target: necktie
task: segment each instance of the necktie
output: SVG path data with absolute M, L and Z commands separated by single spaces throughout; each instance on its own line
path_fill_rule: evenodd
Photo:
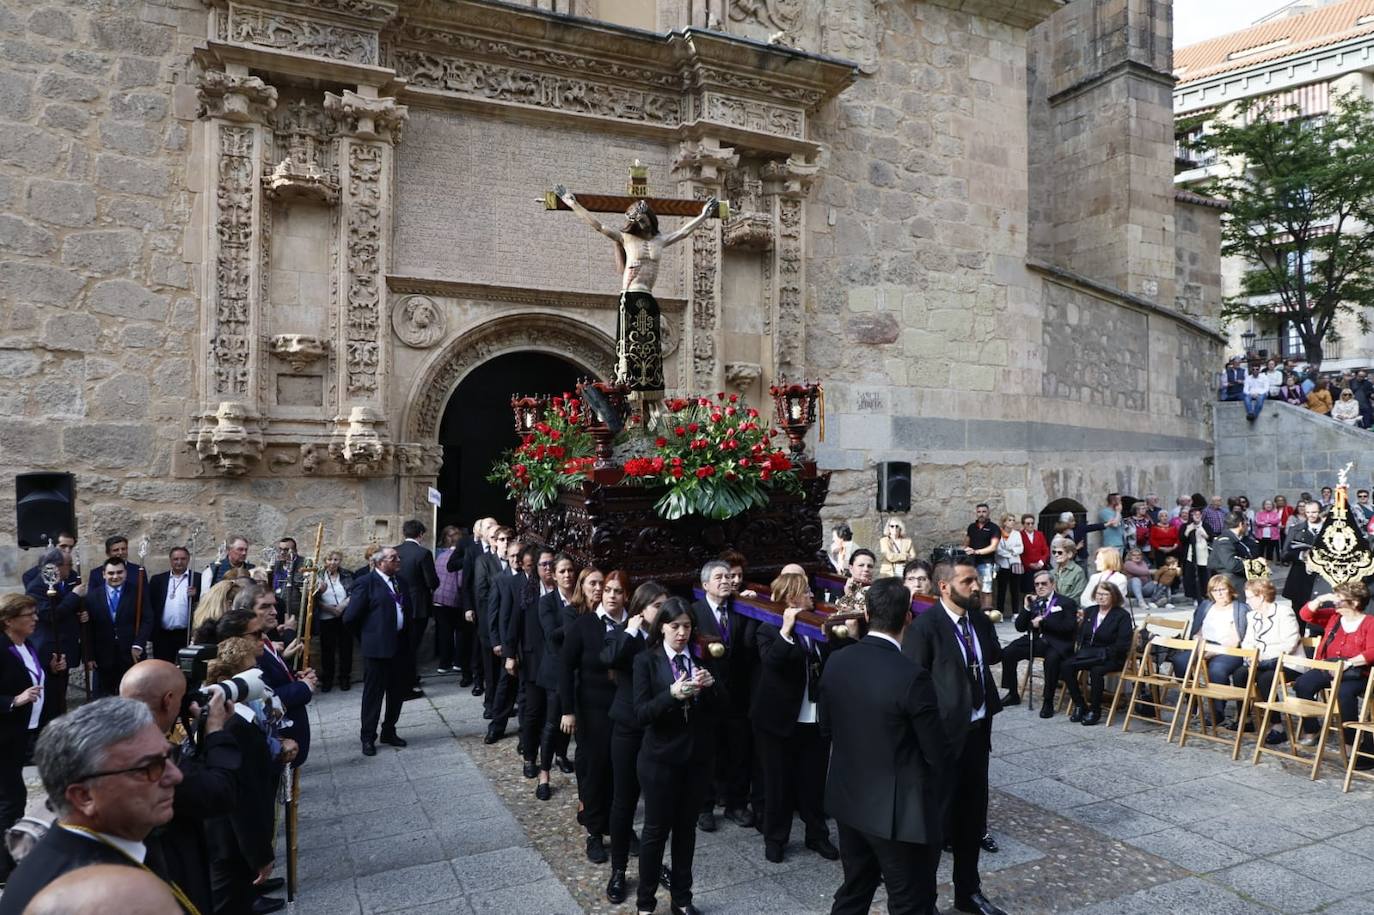
M 971 708 L 977 709 L 983 706 L 985 701 L 984 690 L 981 680 L 976 650 L 974 649 L 973 636 L 967 615 L 959 619 L 958 624 L 966 660 L 966 670 L 970 685 L 971 693 Z
M 688 668 L 686 656 L 680 653 L 672 660 L 676 675 L 680 678 L 688 674 Z
M 109 610 L 112 621 L 116 619 L 121 590 L 120 588 L 112 588 L 109 593 Z
M 718 622 L 723 643 L 728 646 L 730 641 L 730 620 L 725 605 L 722 605 L 718 611 Z

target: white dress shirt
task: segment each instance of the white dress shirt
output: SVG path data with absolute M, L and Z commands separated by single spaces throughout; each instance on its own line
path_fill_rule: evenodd
M 146 856 L 146 847 L 143 843 L 92 830 L 88 833 L 77 829 L 72 829 L 63 824 L 58 823 L 65 829 L 90 841 L 102 841 L 139 863 L 144 863 Z
M 44 674 L 36 656 L 30 647 L 26 644 L 15 646 L 10 641 L 10 645 L 20 657 L 33 684 L 40 687 L 44 685 Z M 41 690 L 39 695 L 31 705 L 31 713 L 27 729 L 33 730 L 39 726 L 44 700 L 44 694 Z
M 179 630 L 187 627 L 190 617 L 190 607 L 189 592 L 191 581 L 191 574 L 188 570 L 179 575 L 169 573 L 168 585 L 161 620 L 163 630 Z
M 811 662 L 811 656 L 817 649 L 815 643 L 804 637 L 801 643 L 806 657 L 804 671 L 804 689 L 803 696 L 797 719 L 797 723 L 812 724 L 817 723 L 817 705 L 815 699 L 810 693 L 810 683 L 809 666 Z M 798 644 L 792 635 L 780 633 L 783 639 L 790 644 Z M 883 636 L 882 632 L 872 634 Z
M 404 618 L 402 606 L 393 595 L 393 602 L 395 607 L 396 617 L 396 630 L 399 632 L 404 626 Z M 394 596 L 399 594 L 395 581 L 378 570 L 377 575 L 382 579 Z
M 982 653 L 976 630 L 970 621 L 968 629 L 969 641 L 974 654 L 973 663 L 977 670 L 977 674 L 981 679 L 982 673 Z M 967 661 L 967 657 L 964 653 L 964 642 L 962 636 L 964 631 L 960 625 L 960 620 L 967 617 L 952 612 L 942 601 L 941 606 L 951 622 L 956 628 L 956 640 L 959 644 L 960 654 Z M 986 700 L 983 705 L 971 710 L 970 721 L 975 722 L 987 717 Z M 985 697 L 990 686 L 987 682 L 983 681 L 983 688 Z

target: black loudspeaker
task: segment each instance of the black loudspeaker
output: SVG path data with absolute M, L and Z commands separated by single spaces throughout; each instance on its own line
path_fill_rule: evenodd
M 911 464 L 907 462 L 894 461 L 877 464 L 877 509 L 882 512 L 904 513 L 909 511 L 911 506 Z
M 75 536 L 77 532 L 74 499 L 74 475 L 69 473 L 48 473 L 37 472 L 17 474 L 15 478 L 17 543 L 20 548 L 46 547 L 50 541 L 56 543 L 59 533 L 65 531 Z

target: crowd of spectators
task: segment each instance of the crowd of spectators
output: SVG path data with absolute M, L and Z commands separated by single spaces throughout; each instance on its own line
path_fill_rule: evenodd
M 1374 384 L 1367 369 L 1323 373 L 1317 365 L 1300 365 L 1293 359 L 1278 360 L 1271 358 L 1262 362 L 1235 355 L 1228 362 L 1219 379 L 1218 400 L 1243 402 L 1249 422 L 1258 418 L 1266 400 L 1277 400 L 1324 415 L 1344 424 L 1365 429 L 1374 427 Z

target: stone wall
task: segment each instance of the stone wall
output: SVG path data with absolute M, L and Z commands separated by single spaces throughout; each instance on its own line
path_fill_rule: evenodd
M 1340 469 L 1353 462 L 1349 481 L 1353 498 L 1354 489 L 1369 486 L 1374 479 L 1374 433 L 1349 427 L 1324 416 L 1280 402 L 1267 402 L 1254 424 L 1247 421 L 1242 403 L 1237 402 L 1213 403 L 1216 433 L 1216 492 L 1227 496 L 1246 494 L 1254 507 L 1277 494 L 1286 495 L 1291 505 L 1301 491 L 1317 494 L 1322 486 L 1335 486 Z
M 1219 318 L 1222 298 L 1222 281 L 1220 249 L 1221 239 L 1219 209 L 1213 205 L 1180 198 L 1175 207 L 1175 308 L 1181 313 L 1210 321 Z

